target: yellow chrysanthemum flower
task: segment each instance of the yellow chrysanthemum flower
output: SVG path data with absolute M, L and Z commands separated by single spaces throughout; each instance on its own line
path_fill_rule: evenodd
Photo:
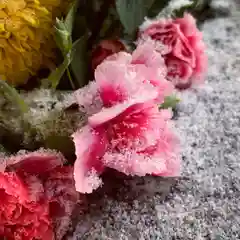
M 24 83 L 42 67 L 47 67 L 49 62 L 54 56 L 55 43 L 53 37 L 53 25 L 55 18 L 61 14 L 61 9 L 66 10 L 66 4 L 70 0 L 0 0 L 0 78 L 7 81 L 12 84 L 16 85 Z

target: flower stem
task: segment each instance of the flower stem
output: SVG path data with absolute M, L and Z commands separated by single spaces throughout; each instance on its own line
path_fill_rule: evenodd
M 75 86 L 72 78 L 71 75 L 69 68 L 67 68 L 67 73 L 69 81 L 73 90 L 77 89 L 76 88 Z

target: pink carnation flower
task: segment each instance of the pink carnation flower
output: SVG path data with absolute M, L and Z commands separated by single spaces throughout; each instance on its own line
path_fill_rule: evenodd
M 154 41 L 150 39 L 149 39 L 139 44 L 138 45 L 135 51 L 131 54 L 124 52 L 122 52 L 112 55 L 105 60 L 108 61 L 112 61 L 116 64 L 124 65 L 128 66 L 130 72 L 138 72 L 141 77 L 145 83 L 150 83 L 157 88 L 158 92 L 158 96 L 156 100 L 159 104 L 163 102 L 165 97 L 173 93 L 174 87 L 170 82 L 166 80 L 167 69 L 163 57 L 156 51 L 156 45 Z
M 172 114 L 167 110 L 159 112 L 158 107 L 155 102 L 157 98 L 162 100 L 166 89 L 170 85 L 166 84 L 161 85 L 161 81 L 166 81 L 162 78 L 157 78 L 156 74 L 162 75 L 158 71 L 154 72 L 149 72 L 147 66 L 149 60 L 153 61 L 153 59 L 148 57 L 149 52 L 146 50 L 146 57 L 137 50 L 132 56 L 126 53 L 121 53 L 112 57 L 97 67 L 95 74 L 96 81 L 83 89 L 88 92 L 88 103 L 82 90 L 78 90 L 76 94 L 79 105 L 88 113 L 88 124 L 83 128 L 73 134 L 73 138 L 75 145 L 77 158 L 74 168 L 74 173 L 75 183 L 77 191 L 84 193 L 90 193 L 102 184 L 100 176 L 105 167 L 113 168 L 128 175 L 134 175 L 143 176 L 147 174 L 152 174 L 162 176 L 174 176 L 179 174 L 180 165 L 177 150 L 177 145 L 178 141 L 176 137 L 172 132 L 169 123 Z M 151 80 L 159 80 L 158 88 Z M 100 102 L 92 104 L 93 99 L 97 100 Z M 154 78 L 147 78 L 152 75 Z M 159 92 L 160 84 L 162 88 Z
M 5 237 L 9 240 L 14 240 L 18 239 L 27 240 L 41 239 L 44 240 L 61 239 L 66 232 L 69 225 L 71 213 L 78 199 L 78 195 L 74 188 L 73 173 L 72 168 L 62 166 L 64 159 L 61 155 L 53 152 L 41 151 L 30 153 L 25 154 L 21 153 L 15 156 L 1 160 L 0 185 L 0 197 L 1 201 L 0 210 L 0 236 Z
M 152 22 L 149 26 L 143 26 L 140 30 L 140 38 L 144 39 L 148 37 L 164 45 L 165 46 L 164 51 L 160 51 L 164 58 L 167 66 L 167 79 L 173 82 L 176 87 L 180 89 L 185 89 L 189 87 L 193 84 L 200 83 L 203 81 L 204 72 L 206 71 L 207 59 L 205 52 L 205 46 L 202 40 L 202 36 L 201 32 L 197 29 L 195 19 L 189 14 L 185 14 L 183 18 L 173 19 L 163 19 Z

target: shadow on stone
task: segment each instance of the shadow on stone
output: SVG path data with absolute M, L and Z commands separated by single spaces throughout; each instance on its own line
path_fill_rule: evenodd
M 134 204 L 143 205 L 146 203 L 150 203 L 156 194 L 160 200 L 164 200 L 172 190 L 172 189 L 177 183 L 177 178 L 164 178 L 151 176 L 137 177 L 128 176 L 111 169 L 105 172 L 102 177 L 104 183 L 102 187 L 92 193 L 93 194 L 86 195 L 86 202 L 85 211 L 82 215 L 77 213 L 73 221 L 73 228 L 69 232 L 67 239 L 84 239 L 84 235 L 89 235 L 96 222 L 108 223 L 111 222 L 110 215 L 114 215 L 114 212 L 118 213 L 120 205 L 124 205 L 126 210 L 127 208 L 130 212 L 134 208 Z M 74 236 L 77 232 L 77 237 Z M 76 214 L 78 211 L 76 208 Z
M 170 192 L 170 188 L 176 183 L 176 179 L 172 178 L 165 178 L 150 176 L 141 177 L 135 176 L 127 176 L 114 170 L 108 169 L 102 177 L 104 185 L 99 189 L 92 194 L 88 196 L 88 201 L 91 202 L 98 201 L 103 198 L 107 197 L 117 201 L 129 202 L 138 199 L 153 197 L 156 194 L 165 196 Z

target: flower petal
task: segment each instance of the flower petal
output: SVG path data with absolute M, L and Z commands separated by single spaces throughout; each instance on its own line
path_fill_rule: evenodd
M 113 119 L 122 114 L 129 109 L 142 104 L 143 103 L 147 103 L 154 100 L 156 98 L 157 94 L 157 92 L 155 92 L 155 95 L 148 95 L 138 96 L 138 99 L 133 99 L 120 104 L 118 104 L 110 108 L 104 108 L 98 113 L 88 118 L 88 123 L 93 127 L 95 127 L 108 122 Z
M 167 79 L 173 82 L 176 88 L 178 88 L 181 90 L 186 89 L 190 87 L 194 84 L 198 84 L 203 82 L 207 63 L 205 51 L 205 45 L 202 40 L 202 33 L 198 29 L 196 24 L 196 20 L 189 14 L 185 14 L 183 18 L 169 19 L 160 19 L 154 22 L 149 21 L 140 28 L 140 41 L 147 41 L 146 39 L 150 38 L 156 42 L 160 42 L 167 46 L 168 51 L 160 51 L 155 48 L 164 58 L 168 69 L 168 74 Z M 174 63 L 172 60 L 174 57 L 176 60 Z M 174 66 L 175 70 L 172 69 Z
M 6 158 L 7 157 L 3 156 L 0 152 L 0 173 L 5 171 L 7 165 Z
M 149 38 L 144 42 L 139 41 L 141 42 L 140 43 L 137 47 L 137 48 L 133 53 L 133 57 L 132 64 L 135 64 L 135 68 L 139 73 L 140 74 L 145 77 L 145 80 L 150 82 L 157 90 L 158 92 L 158 96 L 156 100 L 157 103 L 160 104 L 163 102 L 165 97 L 170 95 L 173 93 L 174 87 L 172 83 L 166 80 L 167 70 L 164 59 L 161 55 L 157 50 L 157 42 L 152 40 Z
M 99 65 L 95 72 L 95 78 L 99 88 L 101 98 L 105 107 L 110 107 L 119 103 L 124 103 L 122 102 L 128 101 L 132 99 L 136 99 L 137 103 L 139 101 L 143 101 L 143 99 L 150 99 L 149 95 L 154 97 L 152 99 L 156 98 L 157 94 L 157 90 L 150 83 L 145 81 L 145 76 L 135 69 L 134 65 L 130 65 L 120 64 L 117 62 L 106 61 Z M 138 101 L 137 99 L 142 99 Z
M 71 215 L 76 205 L 79 198 L 79 193 L 75 189 L 73 175 L 73 167 L 69 166 L 65 166 L 63 167 L 59 167 L 50 173 L 44 185 L 45 189 L 46 198 L 48 199 L 49 203 L 49 208 L 50 216 L 52 220 L 54 226 L 55 234 L 57 239 L 61 239 L 67 231 L 71 222 Z
M 196 34 L 197 32 L 196 25 L 196 21 L 192 15 L 187 13 L 185 13 L 183 18 L 178 18 L 174 20 L 175 25 L 176 24 L 179 24 L 181 30 L 185 36 L 192 36 Z
M 115 122 L 119 121 L 116 134 L 117 138 L 112 135 L 112 140 L 109 139 L 109 146 L 103 158 L 103 161 L 106 166 L 112 168 L 129 175 L 134 175 L 143 176 L 147 174 L 152 174 L 162 176 L 172 176 L 179 173 L 180 161 L 179 161 L 177 148 L 178 144 L 178 140 L 169 127 L 169 123 L 168 122 L 171 116 L 170 111 L 166 110 L 159 112 L 157 108 L 146 105 L 146 107 L 140 108 L 137 113 L 136 109 L 134 114 L 130 114 L 125 116 L 126 119 L 116 118 Z M 138 130 L 135 135 L 134 129 Z M 144 122 L 142 118 L 147 118 Z M 121 121 L 123 121 L 124 125 L 121 125 Z
M 132 55 L 126 52 L 118 52 L 120 53 L 116 53 L 106 58 L 105 61 L 111 61 L 118 62 L 120 64 L 129 64 L 132 60 Z
M 15 156 L 10 157 L 7 162 L 9 168 L 13 169 L 17 171 L 22 171 L 30 174 L 39 175 L 46 173 L 61 165 L 66 161 L 62 154 L 56 152 L 52 150 L 38 150 L 40 151 L 30 152 L 21 151 Z
M 186 89 L 190 87 L 192 83 L 191 82 L 191 77 L 193 73 L 193 70 L 191 66 L 187 63 L 176 58 L 171 58 L 169 57 L 166 62 L 166 63 L 168 67 L 168 74 L 167 79 L 173 83 L 178 89 Z
M 140 42 L 137 47 L 135 51 L 132 54 L 132 64 L 143 64 L 152 69 L 156 69 L 158 72 L 160 74 L 155 76 L 157 77 L 164 77 L 166 73 L 166 67 L 164 61 L 164 59 L 156 50 L 157 45 L 156 41 L 153 40 L 149 38 L 144 41 L 145 42 Z
M 102 107 L 102 100 L 101 100 L 97 84 L 93 81 L 94 82 L 91 82 L 86 86 L 77 90 L 74 94 L 77 102 L 79 106 L 80 111 L 89 115 L 93 114 L 99 111 Z
M 19 199 L 19 202 L 27 201 L 25 200 L 28 199 L 28 191 L 26 185 L 25 187 L 23 180 L 18 177 L 16 173 L 0 173 L 0 189 L 3 189 L 8 195 L 13 196 Z
M 98 188 L 102 183 L 102 182 L 98 175 L 103 171 L 104 167 L 100 159 L 104 153 L 107 144 L 104 129 L 98 129 L 98 131 L 94 130 L 87 126 L 85 127 L 78 131 L 73 134 L 73 140 L 75 144 L 76 152 L 77 159 L 74 165 L 74 174 L 75 184 L 76 190 L 82 193 L 91 193 L 93 190 Z

